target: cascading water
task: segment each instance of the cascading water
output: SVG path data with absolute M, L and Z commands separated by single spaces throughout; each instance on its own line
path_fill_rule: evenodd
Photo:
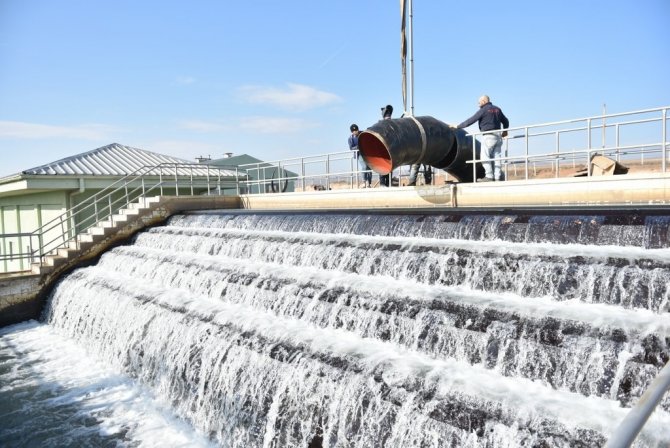
M 28 322 L 0 330 L 0 446 L 122 445 L 129 446 L 319 447 L 424 447 L 601 446 L 670 357 L 670 255 L 667 217 L 374 214 L 367 215 L 200 213 L 173 217 L 167 225 L 142 232 L 131 245 L 114 248 L 97 263 L 66 276 L 52 292 L 42 323 Z M 670 441 L 670 397 L 666 396 L 636 442 L 637 446 L 666 446 Z

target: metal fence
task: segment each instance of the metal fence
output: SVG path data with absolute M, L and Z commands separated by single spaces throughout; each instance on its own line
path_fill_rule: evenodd
M 550 176 L 555 177 L 574 176 L 576 170 L 583 170 L 586 177 L 593 174 L 591 160 L 594 155 L 602 155 L 624 164 L 628 163 L 641 165 L 656 166 L 659 172 L 667 172 L 669 106 L 623 113 L 611 114 L 564 121 L 509 128 L 509 137 L 504 139 L 502 155 L 500 159 L 506 179 L 530 179 L 539 176 L 538 169 L 545 170 L 544 177 Z M 471 133 L 471 139 L 481 141 L 484 132 Z M 470 161 L 475 172 L 474 162 L 481 162 L 481 159 Z
M 363 186 L 362 172 L 358 168 L 355 152 L 347 150 L 311 156 L 225 167 L 200 164 L 178 164 L 170 163 L 140 168 L 41 226 L 33 232 L 0 235 L 0 262 L 20 260 L 32 262 L 43 261 L 45 255 L 76 241 L 76 235 L 107 219 L 112 223 L 114 213 L 134 202 L 150 195 L 166 195 L 223 194 L 225 190 L 233 194 L 259 194 L 346 188 L 355 189 Z M 581 169 L 584 175 L 592 176 L 591 159 L 596 153 L 611 158 L 620 163 L 638 164 L 663 173 L 667 172 L 669 106 L 623 113 L 603 115 L 571 120 L 510 128 L 509 137 L 504 139 L 503 149 L 500 161 L 507 180 L 573 176 Z M 391 173 L 391 187 L 408 185 L 409 166 L 400 166 Z M 432 183 L 440 183 L 450 180 L 448 174 L 439 169 L 433 172 Z M 483 132 L 469 134 L 473 141 L 481 142 Z M 474 167 L 482 159 L 467 161 Z M 373 184 L 379 185 L 378 175 L 374 175 Z
M 6 272 L 29 270 L 31 263 L 43 263 L 46 255 L 53 254 L 60 248 L 71 247 L 78 247 L 80 240 L 77 236 L 104 220 L 110 225 L 114 225 L 114 216 L 120 209 L 129 207 L 131 203 L 138 203 L 149 196 L 168 195 L 210 195 L 239 194 L 241 182 L 246 179 L 246 175 L 234 167 L 213 166 L 185 163 L 164 163 L 159 165 L 142 167 L 117 181 L 50 220 L 31 232 L 6 234 L 0 235 L 0 262 Z M 8 267 L 9 262 L 17 267 Z
M 647 169 L 667 172 L 669 106 L 651 109 L 509 128 L 509 137 L 505 138 L 500 161 L 506 180 L 529 179 L 544 177 L 571 177 L 581 170 L 585 176 L 592 176 L 590 159 L 597 154 L 605 156 L 623 164 L 645 165 Z M 362 174 L 358 169 L 354 152 L 347 150 L 304 157 L 241 165 L 240 170 L 249 174 L 242 191 L 249 194 L 293 191 L 328 190 L 332 188 L 359 188 L 363 186 Z M 395 168 L 392 174 L 392 186 L 406 186 L 409 175 L 409 165 Z M 434 183 L 452 179 L 442 170 L 436 169 L 432 179 Z M 469 136 L 480 145 L 484 132 L 474 132 Z M 483 162 L 481 158 L 469 161 L 475 173 L 475 162 Z

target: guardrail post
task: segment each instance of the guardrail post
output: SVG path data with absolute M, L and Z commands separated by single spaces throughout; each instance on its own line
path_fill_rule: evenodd
M 587 147 L 588 145 L 587 154 L 587 158 L 586 162 L 587 168 L 587 175 L 589 178 L 592 174 L 591 165 L 590 160 L 591 160 L 592 138 L 591 133 L 592 129 L 591 122 L 591 118 L 587 118 Z
M 302 190 L 303 192 L 306 190 L 305 171 L 305 165 L 304 158 L 301 158 L 301 176 Z
M 473 182 L 477 183 L 476 174 L 476 165 L 478 158 L 477 160 L 476 149 L 476 142 L 475 135 L 471 135 L 472 141 L 472 148 L 473 160 L 472 164 L 473 174 Z M 481 154 L 480 157 L 481 159 Z
M 529 180 L 529 131 L 528 127 L 524 127 L 525 135 L 525 180 Z
M 112 195 L 108 196 L 109 204 L 109 216 L 110 224 L 114 225 L 113 224 L 113 215 L 112 204 L 112 200 L 111 196 Z
M 330 191 L 330 154 L 326 154 L 326 177 L 327 175 L 326 182 L 326 189 Z M 389 173 L 389 187 L 392 186 L 392 173 L 393 172 Z
M 556 165 L 556 176 L 554 177 L 558 178 L 559 177 L 560 163 L 560 154 L 559 156 L 560 150 L 560 132 L 556 130 L 555 136 L 556 148 L 555 153 L 556 151 L 556 157 L 555 161 Z
M 662 172 L 665 173 L 666 171 L 666 163 L 667 153 L 666 149 L 667 143 L 667 110 L 665 107 L 662 111 Z
M 174 166 L 175 172 L 174 170 L 175 188 L 175 195 L 178 196 L 179 196 L 179 190 L 178 192 L 179 186 L 178 182 L 177 169 L 177 165 L 175 162 Z
M 619 124 L 618 122 L 615 126 L 615 136 L 616 156 L 616 161 L 620 163 L 620 129 Z
M 29 255 L 29 259 L 28 264 L 30 267 L 30 265 L 33 261 L 34 256 L 33 258 L 32 239 L 32 235 L 30 235 L 29 238 L 29 245 L 27 249 L 28 249 Z

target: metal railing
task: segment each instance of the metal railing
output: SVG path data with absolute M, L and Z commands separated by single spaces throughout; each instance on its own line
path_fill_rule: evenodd
M 248 179 L 240 181 L 242 193 L 251 194 L 274 193 L 290 191 L 328 190 L 336 185 L 340 188 L 360 188 L 363 184 L 363 171 L 359 170 L 356 158 L 358 151 L 345 150 L 347 151 L 327 153 L 310 156 L 240 165 L 240 170 L 248 174 Z M 395 168 L 392 174 L 395 186 L 402 185 L 402 179 L 409 176 L 409 166 Z
M 67 245 L 75 236 L 114 214 L 119 209 L 150 194 L 192 194 L 221 194 L 223 186 L 238 194 L 260 194 L 292 191 L 327 190 L 334 188 L 360 188 L 363 184 L 362 173 L 358 168 L 355 151 L 346 150 L 310 156 L 240 165 L 236 167 L 168 163 L 140 168 L 46 223 L 33 232 L 16 236 L 0 235 L 0 261 L 23 259 L 42 261 L 45 255 Z M 571 176 L 581 167 L 587 176 L 592 176 L 590 160 L 593 155 L 600 154 L 613 158 L 618 162 L 637 161 L 641 164 L 653 164 L 663 173 L 667 172 L 669 106 L 630 112 L 518 127 L 509 129 L 510 137 L 504 139 L 503 155 L 500 157 L 506 180 L 553 176 Z M 404 186 L 409 175 L 409 166 L 395 168 L 391 175 L 391 186 Z M 449 178 L 444 171 L 437 169 L 433 173 L 433 183 Z M 472 140 L 481 140 L 483 132 L 470 134 Z M 481 158 L 468 161 L 475 168 L 475 162 L 482 162 Z M 12 242 L 12 250 L 7 249 L 6 240 Z
M 518 177 L 517 169 L 520 164 L 523 168 L 521 178 L 528 179 L 538 176 L 537 167 L 550 171 L 553 177 L 561 177 L 561 171 L 565 170 L 572 176 L 577 168 L 583 169 L 586 176 L 593 176 L 590 161 L 594 155 L 602 155 L 613 159 L 617 162 L 646 163 L 653 161 L 660 166 L 659 172 L 667 172 L 669 106 L 623 113 L 612 114 L 527 126 L 508 128 L 509 137 L 504 139 L 504 148 L 500 160 L 506 179 Z M 486 132 L 471 133 L 469 138 L 480 141 Z M 485 161 L 481 158 L 468 161 L 476 174 L 475 163 Z
M 617 428 L 610 437 L 604 448 L 626 448 L 631 446 L 639 433 L 663 398 L 667 391 L 670 390 L 670 360 L 661 370 L 637 402 L 620 423 Z
M 588 176 L 592 176 L 590 159 L 598 153 L 622 163 L 627 162 L 656 167 L 663 173 L 668 172 L 667 159 L 669 146 L 668 137 L 668 121 L 670 117 L 670 107 L 658 108 L 517 127 L 508 129 L 510 136 L 504 139 L 503 154 L 500 158 L 506 180 L 546 177 L 572 177 L 580 168 Z M 243 182 L 242 192 L 247 194 L 276 193 L 288 191 L 329 190 L 336 184 L 338 188 L 357 188 L 363 185 L 362 172 L 358 170 L 354 152 L 347 150 L 302 157 L 240 165 L 240 169 L 249 174 L 249 179 Z M 409 175 L 409 166 L 396 168 L 392 173 L 393 185 L 403 186 Z M 448 175 L 442 170 L 436 169 L 432 179 L 444 179 Z M 476 132 L 468 136 L 480 144 L 484 132 Z M 475 163 L 483 161 L 479 158 L 468 161 L 476 174 Z
M 0 235 L 0 248 L 10 247 L 0 254 L 0 261 L 5 264 L 5 272 L 17 269 L 7 269 L 7 263 L 19 261 L 20 265 L 18 270 L 30 269 L 30 263 L 37 262 L 42 264 L 47 255 L 56 253 L 59 248 L 71 247 L 71 242 L 78 248 L 80 240 L 76 237 L 102 221 L 109 221 L 110 226 L 114 224 L 114 214 L 133 203 L 138 203 L 150 196 L 165 195 L 222 195 L 226 189 L 235 194 L 239 194 L 240 181 L 247 176 L 236 167 L 213 166 L 200 164 L 182 163 L 164 163 L 154 166 L 144 166 L 118 180 L 30 232 Z M 23 266 L 26 259 L 29 263 L 27 267 Z M 16 241 L 17 251 L 12 250 Z

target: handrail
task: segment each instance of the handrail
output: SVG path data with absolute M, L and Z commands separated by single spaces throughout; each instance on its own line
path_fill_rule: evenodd
M 235 187 L 237 194 L 244 193 L 248 194 L 284 191 L 289 184 L 302 185 L 302 192 L 312 186 L 329 189 L 333 182 L 344 182 L 353 188 L 362 183 L 354 151 L 345 150 L 315 155 L 272 161 L 265 161 L 228 167 L 193 163 L 163 163 L 153 166 L 143 166 L 124 176 L 40 226 L 32 233 L 33 252 L 30 256 L 42 260 L 45 255 L 71 241 L 76 233 L 83 232 L 131 202 L 145 198 L 148 194 L 163 195 L 168 188 L 176 195 L 205 190 L 210 194 L 222 194 L 222 183 Z M 514 168 L 514 176 L 518 177 L 517 168 L 523 165 L 522 179 L 537 175 L 536 168 L 545 166 L 555 171 L 555 177 L 560 177 L 562 163 L 570 163 L 573 170 L 578 165 L 586 164 L 588 176 L 592 174 L 588 160 L 595 153 L 627 160 L 639 153 L 640 162 L 644 164 L 645 156 L 661 154 L 661 171 L 666 173 L 669 144 L 667 126 L 670 107 L 657 108 L 509 128 L 510 136 L 505 140 L 503 152 L 500 158 L 507 178 L 509 168 Z M 660 139 L 649 143 L 648 128 L 660 122 Z M 403 176 L 409 175 L 408 167 L 398 167 L 392 176 L 401 186 Z M 628 132 L 639 130 L 641 126 L 644 138 L 636 139 L 645 143 L 633 144 Z M 603 130 L 602 145 L 594 144 L 591 133 Z M 478 132 L 468 135 L 475 141 L 484 133 Z M 470 159 L 474 172 L 477 164 L 482 159 Z M 587 133 L 586 144 L 580 140 L 580 133 Z M 542 151 L 539 143 L 550 146 Z M 650 117 L 640 114 L 657 114 Z
M 175 163 L 167 162 L 151 166 L 143 166 L 114 182 L 80 203 L 68 209 L 30 233 L 31 237 L 36 237 L 39 242 L 38 247 L 31 249 L 30 260 L 38 258 L 42 264 L 45 256 L 68 244 L 74 240 L 78 243 L 76 236 L 108 218 L 113 225 L 113 214 L 133 202 L 145 200 L 150 192 L 163 195 L 166 188 L 173 190 L 178 197 L 180 190 L 186 188 L 192 196 L 196 190 L 205 190 L 207 195 L 215 191 L 222 194 L 221 183 L 223 178 L 233 178 L 236 186 L 242 178 L 246 178 L 246 173 L 241 173 L 236 167 L 214 166 L 197 163 Z M 216 191 L 212 189 L 210 172 L 217 173 Z M 163 178 L 166 172 L 170 179 Z
M 666 392 L 670 389 L 670 362 L 669 360 L 644 393 L 639 399 L 636 404 L 628 413 L 621 422 L 608 441 L 604 448 L 625 448 L 630 447 L 650 416 L 658 405 Z
M 505 140 L 504 154 L 497 158 L 506 168 L 511 159 L 525 161 L 525 179 L 529 179 L 528 168 L 529 162 L 534 159 L 551 158 L 560 155 L 571 154 L 576 160 L 579 154 L 583 156 L 588 176 L 592 176 L 590 159 L 593 155 L 599 153 L 614 153 L 618 157 L 620 150 L 630 148 L 651 148 L 651 152 L 661 152 L 661 172 L 665 173 L 667 169 L 667 150 L 668 146 L 667 125 L 669 106 L 630 112 L 601 115 L 583 118 L 546 123 L 535 125 L 512 127 L 505 130 L 510 134 Z M 648 125 L 655 124 L 660 125 L 659 132 L 660 141 L 633 145 L 629 144 L 621 145 L 621 129 L 625 127 L 631 128 L 637 125 Z M 549 138 L 554 135 L 554 150 L 530 154 L 530 138 Z M 581 132 L 586 134 L 586 142 L 579 143 L 580 147 L 569 150 L 561 149 L 561 136 Z M 523 139 L 524 149 L 522 154 L 509 156 L 509 149 L 510 140 Z M 628 117 L 641 114 L 659 114 L 656 116 L 611 122 L 613 118 Z M 592 133 L 598 130 L 602 130 L 602 146 L 594 145 Z M 478 131 L 468 135 L 472 140 L 474 146 L 477 140 L 489 131 Z M 607 130 L 614 130 L 614 145 L 606 145 Z M 473 173 L 476 173 L 476 165 L 484 161 L 481 157 L 472 159 L 467 162 L 472 165 Z M 560 125 L 584 123 L 584 125 L 555 129 Z M 647 130 L 639 131 L 638 127 L 638 134 L 648 134 Z M 520 131 L 521 134 L 511 135 Z M 541 128 L 549 128 L 547 131 Z

